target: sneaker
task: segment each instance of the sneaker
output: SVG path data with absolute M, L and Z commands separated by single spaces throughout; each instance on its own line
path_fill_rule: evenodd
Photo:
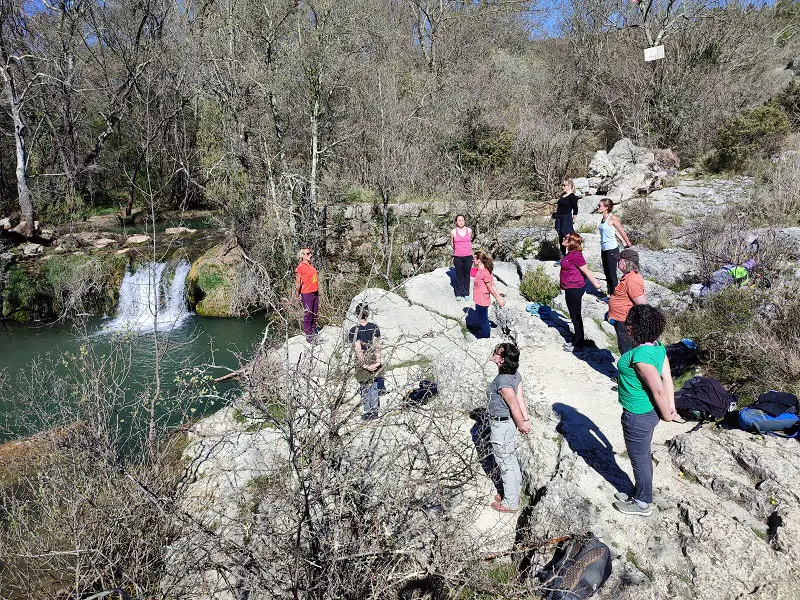
M 575 347 L 570 343 L 564 343 L 563 348 L 564 351 L 569 352 L 573 352 L 575 351 Z
M 642 516 L 646 517 L 652 515 L 652 507 L 649 505 L 643 509 L 634 499 L 629 499 L 626 501 L 617 501 L 612 504 L 615 509 L 624 514 L 631 515 Z
M 627 502 L 630 498 L 628 494 L 620 492 L 614 494 L 614 498 L 619 501 L 622 502 Z
M 560 258 L 559 260 L 554 261 L 554 265 L 559 266 L 560 266 L 561 262 Z

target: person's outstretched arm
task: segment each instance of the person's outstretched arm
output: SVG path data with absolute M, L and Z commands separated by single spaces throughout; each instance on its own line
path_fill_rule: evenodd
M 622 226 L 619 218 L 615 216 L 612 218 L 612 222 L 619 236 L 623 241 L 626 247 L 630 247 L 632 245 Z
M 591 272 L 586 264 L 578 267 L 580 271 L 592 284 L 597 290 L 600 290 L 600 285 L 598 281 L 595 277 Z
M 675 418 L 674 407 L 674 396 L 672 402 L 669 399 L 661 376 L 653 365 L 645 363 L 634 363 L 634 368 L 649 390 L 661 419 L 665 421 L 671 421 Z
M 295 283 L 296 291 L 296 296 L 299 298 L 301 294 L 302 285 L 300 273 L 296 273 Z
M 497 289 L 493 280 L 489 283 L 489 290 L 491 294 L 497 301 L 500 307 L 504 307 L 505 301 L 500 295 Z

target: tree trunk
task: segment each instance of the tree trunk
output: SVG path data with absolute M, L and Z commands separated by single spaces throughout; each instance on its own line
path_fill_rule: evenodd
M 6 97 L 11 109 L 11 114 L 14 126 L 14 136 L 16 151 L 16 174 L 19 205 L 24 223 L 23 234 L 29 238 L 35 234 L 35 217 L 32 197 L 27 179 L 27 156 L 24 136 L 25 132 L 25 126 L 21 112 L 21 105 L 17 96 L 12 73 L 8 67 L 2 70 L 4 81 L 4 89 Z
M 317 181 L 319 164 L 319 127 L 320 101 L 315 90 L 315 97 L 312 101 L 311 114 L 311 160 L 309 178 L 309 202 L 311 214 L 311 224 L 312 230 L 316 233 L 319 229 L 319 223 L 317 206 L 318 198 Z
M 134 169 L 129 178 L 129 184 L 128 197 L 125 210 L 125 216 L 130 217 L 132 213 L 132 210 L 135 197 L 135 184 L 137 175 L 144 155 L 140 154 L 136 161 Z

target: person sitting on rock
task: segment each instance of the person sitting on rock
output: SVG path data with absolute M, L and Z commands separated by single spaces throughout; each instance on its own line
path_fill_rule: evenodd
M 618 399 L 623 408 L 621 420 L 624 440 L 634 474 L 634 487 L 628 494 L 622 493 L 615 494 L 614 508 L 625 514 L 643 516 L 649 516 L 652 512 L 653 467 L 651 446 L 654 429 L 660 420 L 671 421 L 677 418 L 671 369 L 665 346 L 657 341 L 665 328 L 665 317 L 658 308 L 645 304 L 632 306 L 627 316 L 625 326 L 634 346 L 618 360 Z
M 458 301 L 468 301 L 470 282 L 470 269 L 472 262 L 473 251 L 472 246 L 472 232 L 471 228 L 467 227 L 464 215 L 458 214 L 455 220 L 456 227 L 452 230 L 450 234 L 453 251 L 453 257 L 455 272 L 455 296 Z
M 630 247 L 631 243 L 622 226 L 618 216 L 611 214 L 615 203 L 609 198 L 602 198 L 597 204 L 597 211 L 601 216 L 601 221 L 598 227 L 601 245 L 601 259 L 609 296 L 612 295 L 618 283 L 617 270 L 617 263 L 619 256 L 619 247 L 618 238 L 622 241 L 625 247 Z
M 489 320 L 488 313 L 492 295 L 501 307 L 505 306 L 505 302 L 496 289 L 493 274 L 493 260 L 488 254 L 479 251 L 474 253 L 473 266 L 476 270 L 474 278 L 473 297 L 475 304 L 473 320 L 468 324 L 477 339 L 489 338 L 491 334 L 491 326 Z
M 502 494 L 497 494 L 490 507 L 499 512 L 515 512 L 519 507 L 522 475 L 516 452 L 515 437 L 517 429 L 522 434 L 528 434 L 531 428 L 529 415 L 523 393 L 522 379 L 518 371 L 520 354 L 519 350 L 515 344 L 508 342 L 497 345 L 489 359 L 498 366 L 499 373 L 487 386 L 488 407 L 487 411 L 491 432 L 490 438 L 495 462 L 500 471 L 503 488 Z
M 588 267 L 582 253 L 582 246 L 583 240 L 581 236 L 575 233 L 569 233 L 564 240 L 564 244 L 568 251 L 561 261 L 560 280 L 560 288 L 564 290 L 566 302 L 574 331 L 571 342 L 564 345 L 564 349 L 569 352 L 578 352 L 582 350 L 585 342 L 582 314 L 582 299 L 585 289 L 585 276 L 597 290 L 601 286 Z
M 377 324 L 368 321 L 369 313 L 368 303 L 360 303 L 356 306 L 355 313 L 359 320 L 358 324 L 349 330 L 349 341 L 352 345 L 356 354 L 357 362 L 355 377 L 360 386 L 360 393 L 363 404 L 363 421 L 371 421 L 377 419 L 379 415 L 382 364 L 381 359 L 380 330 Z
M 624 275 L 614 290 L 609 300 L 608 320 L 615 328 L 617 334 L 618 346 L 621 355 L 628 351 L 632 346 L 626 332 L 625 323 L 629 310 L 635 305 L 646 304 L 644 279 L 640 273 L 638 252 L 627 247 L 620 254 L 616 265 Z

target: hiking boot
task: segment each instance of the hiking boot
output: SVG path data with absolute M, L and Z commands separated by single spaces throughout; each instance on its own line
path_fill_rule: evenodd
M 634 499 L 629 499 L 626 501 L 618 501 L 613 503 L 612 506 L 621 513 L 628 515 L 633 515 L 646 517 L 652 515 L 652 507 L 649 505 L 643 509 Z

